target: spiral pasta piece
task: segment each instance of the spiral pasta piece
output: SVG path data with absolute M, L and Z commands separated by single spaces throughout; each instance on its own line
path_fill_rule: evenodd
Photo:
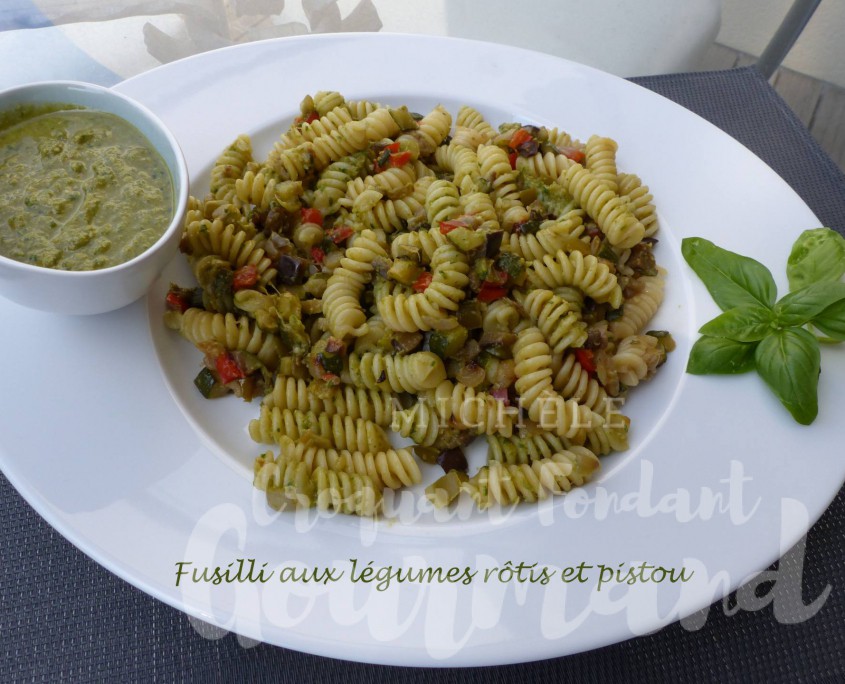
M 549 151 L 544 153 L 539 153 L 527 157 L 519 156 L 516 159 L 516 169 L 539 177 L 547 181 L 557 181 L 558 177 L 568 169 L 574 162 L 563 154 L 556 152 Z
M 482 321 L 482 328 L 485 332 L 512 331 L 516 328 L 522 317 L 519 309 L 514 301 L 508 298 L 502 298 L 488 304 L 485 306 Z
M 480 166 L 476 152 L 471 148 L 457 144 L 453 141 L 446 145 L 438 147 L 435 153 L 435 161 L 441 168 L 452 172 L 454 185 L 459 189 L 461 196 L 475 191 L 480 173 Z
M 450 244 L 444 244 L 436 249 L 431 261 L 432 280 L 424 292 L 409 295 L 401 294 L 384 296 L 378 299 L 377 305 L 379 314 L 389 328 L 393 330 L 407 332 L 426 331 L 439 327 L 444 318 L 451 312 L 455 312 L 466 295 L 465 289 L 469 281 L 468 275 L 469 267 L 467 257 Z
M 377 452 L 390 448 L 389 441 L 383 429 L 374 423 L 360 418 L 354 419 L 349 416 L 318 414 L 310 411 L 306 412 L 263 405 L 260 410 L 259 417 L 249 422 L 248 430 L 251 438 L 256 442 L 268 444 L 280 444 L 285 437 L 295 440 L 305 437 L 308 433 L 325 440 L 334 448 L 368 452 Z
M 408 195 L 413 192 L 414 185 L 417 179 L 417 174 L 413 165 L 407 164 L 400 167 L 390 168 L 375 174 L 355 179 L 350 182 L 347 187 L 346 196 L 353 199 L 364 190 L 369 188 L 374 189 L 389 199 L 399 199 Z
M 511 252 L 521 257 L 527 261 L 540 260 L 547 255 L 553 255 L 560 251 L 565 251 L 574 246 L 578 236 L 584 230 L 561 228 L 558 223 L 551 223 L 546 227 L 541 227 L 535 234 L 527 233 L 511 233 L 507 235 L 502 245 L 502 250 Z M 573 224 L 576 220 L 580 227 L 581 221 L 580 217 L 574 217 Z
M 553 387 L 564 399 L 574 399 L 603 417 L 612 409 L 607 393 L 600 383 L 585 370 L 578 361 L 576 355 L 570 352 L 559 358 L 553 359 L 552 367 L 553 373 Z
M 584 441 L 584 446 L 597 455 L 606 455 L 612 452 L 627 450 L 629 446 L 628 438 L 630 419 L 620 413 L 613 412 L 608 415 L 608 419 L 606 424 L 587 430 Z M 568 449 L 573 450 L 579 445 L 565 441 Z
M 248 163 L 252 161 L 252 146 L 250 136 L 241 133 L 216 160 L 211 171 L 210 191 L 215 200 L 230 201 L 236 196 L 235 182 L 245 173 Z
M 230 351 L 244 351 L 255 355 L 269 369 L 276 369 L 283 350 L 281 339 L 272 333 L 265 333 L 247 316 L 236 316 L 230 313 L 215 313 L 196 308 L 188 308 L 184 313 L 169 318 L 168 322 L 186 339 L 198 347 L 211 342 L 218 343 Z
M 628 209 L 625 202 L 605 183 L 596 177 L 588 170 L 576 163 L 558 177 L 558 181 L 564 188 L 593 219 L 612 245 L 623 249 L 632 247 L 644 237 L 645 228 Z
M 480 169 L 480 176 L 489 188 L 496 207 L 500 223 L 505 230 L 510 230 L 513 226 L 526 221 L 530 218 L 530 214 L 520 201 L 520 190 L 517 183 L 518 172 L 512 169 L 506 152 L 496 145 L 489 144 L 478 147 L 477 156 Z
M 376 453 L 325 448 L 316 445 L 298 444 L 285 437 L 280 446 L 280 453 L 291 461 L 305 463 L 311 473 L 319 467 L 361 475 L 368 476 L 375 486 L 380 489 L 386 488 L 395 489 L 419 484 L 423 478 L 417 462 L 412 453 L 407 449 L 388 449 Z
M 420 120 L 418 130 L 408 133 L 418 141 L 421 156 L 427 156 L 432 155 L 449 134 L 452 124 L 452 116 L 446 108 L 439 104 Z
M 571 304 L 549 290 L 531 290 L 527 295 L 517 295 L 519 303 L 523 306 L 531 321 L 540 329 L 554 354 L 559 356 L 566 348 L 582 346 L 587 338 L 587 326 L 582 320 L 578 309 L 574 308 Z
M 488 451 L 487 456 L 488 461 L 496 461 L 511 465 L 529 463 L 543 458 L 547 458 L 567 449 L 566 443 L 559 437 L 552 432 L 541 432 L 524 436 L 518 435 L 507 437 L 496 434 L 487 436 Z
M 467 429 L 479 434 L 511 436 L 513 430 L 515 410 L 508 410 L 505 404 L 486 392 L 478 391 L 459 382 L 444 380 L 427 398 L 441 419 L 453 419 L 461 429 Z
M 373 269 L 373 260 L 377 257 L 388 259 L 387 252 L 378 239 L 377 235 L 371 230 L 363 230 L 353 241 L 340 263 L 329 278 L 323 297 L 323 312 L 332 335 L 341 340 L 351 336 L 360 336 L 366 332 L 366 316 L 360 302 L 360 297 L 366 284 L 370 282 Z
M 645 229 L 644 237 L 652 237 L 659 229 L 656 210 L 653 201 L 653 197 L 648 188 L 636 174 L 623 173 L 618 175 L 618 192 L 625 202 L 629 211 L 641 222 Z
M 336 91 L 319 91 L 310 97 L 310 107 L 321 117 L 326 115 L 330 112 L 339 107 L 348 107 L 344 96 L 340 93 Z M 307 106 L 303 101 L 303 113 L 307 113 Z M 305 100 L 309 99 L 307 96 Z
M 446 370 L 442 360 L 435 353 L 423 351 L 401 356 L 372 352 L 360 355 L 353 353 L 348 355 L 348 365 L 346 371 L 348 382 L 360 387 L 386 391 L 416 393 L 434 388 L 446 378 Z
M 309 123 L 305 122 L 292 127 L 274 144 L 274 150 L 278 152 L 298 146 L 306 142 L 311 142 L 322 136 L 328 136 L 353 120 L 352 114 L 342 105 L 331 109 L 317 119 Z
M 412 194 L 401 198 L 393 199 L 383 199 L 383 194 L 373 188 L 366 189 L 352 201 L 351 207 L 358 221 L 363 225 L 382 230 L 388 233 L 404 229 L 410 220 L 425 213 L 424 205 L 427 188 L 434 179 L 430 176 L 420 178 L 415 182 Z M 349 202 L 348 197 L 340 202 Z
M 275 459 L 271 453 L 264 453 L 255 460 L 253 484 L 256 488 L 265 492 L 268 505 L 277 510 L 285 510 L 289 508 L 308 508 L 313 506 L 315 501 L 316 484 L 304 463 L 293 462 L 280 456 Z
M 409 438 L 419 445 L 428 446 L 434 444 L 440 435 L 441 427 L 445 421 L 441 421 L 436 408 L 424 401 L 420 401 L 411 407 L 395 413 L 391 427 L 393 431 L 404 437 Z
M 429 331 L 437 328 L 443 324 L 444 312 L 429 298 L 423 293 L 406 294 L 401 292 L 378 298 L 377 305 L 379 316 L 392 331 L 405 332 Z
M 622 339 L 611 359 L 611 365 L 619 380 L 627 387 L 637 386 L 641 381 L 651 378 L 655 374 L 656 370 L 666 359 L 666 350 L 657 338 L 651 335 L 633 335 Z
M 583 441 L 585 430 L 604 423 L 603 419 L 588 408 L 571 399 L 566 401 L 552 389 L 552 362 L 550 350 L 540 330 L 535 327 L 528 327 L 520 332 L 513 347 L 516 379 L 515 388 L 528 413 L 529 418 L 544 429 L 553 431 L 560 436 L 579 442 Z
M 493 139 L 497 134 L 496 130 L 478 110 L 468 105 L 462 105 L 459 109 L 456 116 L 455 123 L 456 127 L 465 127 L 477 132 L 481 135 L 485 143 Z
M 349 416 L 354 419 L 361 418 L 373 422 L 382 427 L 387 427 L 391 424 L 394 407 L 393 395 L 388 392 L 352 387 L 348 385 L 341 386 L 331 398 L 325 399 L 320 398 L 312 392 L 307 381 L 303 379 L 277 375 L 272 391 L 265 398 L 264 405 L 286 409 L 297 409 L 303 411 L 321 412 L 331 415 Z
M 225 260 L 235 269 L 248 265 L 256 266 L 260 284 L 265 285 L 275 279 L 277 272 L 264 250 L 258 244 L 256 240 L 250 238 L 249 233 L 232 224 L 225 225 L 221 219 L 210 221 L 204 219 L 187 225 L 185 236 L 192 258 L 197 259 L 209 255 L 217 256 Z
M 584 151 L 586 168 L 599 180 L 606 184 L 609 189 L 614 193 L 618 192 L 616 153 L 618 149 L 618 144 L 610 138 L 593 135 L 586 142 Z
M 441 309 L 447 311 L 457 311 L 460 303 L 466 297 L 466 289 L 469 283 L 469 265 L 467 257 L 455 247 L 449 243 L 441 246 L 436 249 L 431 259 L 432 281 L 423 293 L 427 300 Z
M 422 263 L 429 264 L 437 248 L 449 244 L 448 238 L 437 228 L 403 233 L 395 236 L 391 243 L 391 254 L 394 258 L 407 257 L 419 258 Z
M 265 166 L 281 180 L 299 181 L 308 177 L 316 167 L 317 157 L 317 141 L 314 142 L 306 142 L 288 149 L 273 149 L 268 156 Z M 324 141 L 326 138 L 317 138 L 318 141 Z M 344 156 L 344 154 L 340 154 L 337 158 Z M 323 147 L 327 144 L 322 142 Z M 346 154 L 356 151 L 352 150 Z
M 546 255 L 540 260 L 535 260 L 528 265 L 528 280 L 533 286 L 552 289 L 564 286 L 575 286 L 597 302 L 607 302 L 614 308 L 619 308 L 623 300 L 623 294 L 615 274 L 611 272 L 610 267 L 592 255 L 584 256 L 579 250 L 568 253 L 561 250 L 554 255 Z
M 494 461 L 481 468 L 478 473 L 462 486 L 464 491 L 468 492 L 479 508 L 484 509 L 492 505 L 506 506 L 516 504 L 523 501 L 534 502 L 546 499 L 550 495 L 562 494 L 570 491 L 573 486 L 581 486 L 599 467 L 599 460 L 586 449 L 578 453 L 565 451 L 552 456 L 534 461 L 530 464 L 506 464 Z
M 461 213 L 475 218 L 480 221 L 479 230 L 490 232 L 497 232 L 501 229 L 495 204 L 490 196 L 486 192 L 477 191 L 461 195 L 460 200 L 460 205 Z
M 430 185 L 427 192 L 425 204 L 428 221 L 433 229 L 438 229 L 441 222 L 455 218 L 460 212 L 459 192 L 455 184 L 447 180 L 435 180 Z
M 622 316 L 609 323 L 609 332 L 615 339 L 620 340 L 642 332 L 649 321 L 653 318 L 664 298 L 664 277 L 660 274 L 656 276 L 642 276 L 629 286 L 637 292 L 625 299 L 622 305 Z
M 340 200 L 346 196 L 349 183 L 365 173 L 367 158 L 362 152 L 344 157 L 326 167 L 320 174 L 315 186 L 313 200 L 313 207 L 321 211 L 324 216 L 337 212 L 340 207 Z
M 347 473 L 343 471 L 336 471 L 318 467 L 311 476 L 315 485 L 316 507 L 320 510 L 334 510 L 340 513 L 371 517 L 378 513 L 382 504 L 382 497 L 380 491 L 367 476 Z

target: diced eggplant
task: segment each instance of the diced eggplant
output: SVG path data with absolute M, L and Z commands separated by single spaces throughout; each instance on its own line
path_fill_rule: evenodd
M 468 469 L 468 464 L 463 450 L 459 446 L 442 451 L 437 457 L 436 463 L 443 468 L 444 472 L 448 472 L 454 470 L 466 473 Z
M 299 257 L 284 254 L 279 257 L 277 263 L 278 279 L 281 284 L 288 285 L 295 285 L 300 283 L 305 279 L 307 268 L 307 261 Z
M 486 233 L 485 253 L 485 257 L 491 259 L 495 258 L 499 254 L 503 239 L 504 231 L 493 231 Z
M 394 332 L 392 336 L 391 343 L 393 350 L 398 354 L 407 354 L 413 352 L 423 343 L 424 337 L 422 333 L 418 332 Z
M 476 300 L 469 300 L 461 303 L 457 315 L 457 319 L 459 324 L 468 330 L 473 330 L 480 329 L 483 324 L 483 312 L 481 303 Z

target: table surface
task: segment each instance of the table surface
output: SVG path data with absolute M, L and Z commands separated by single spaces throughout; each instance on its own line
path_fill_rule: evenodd
M 143 681 L 160 680 L 353 681 L 534 681 L 551 678 L 561 681 L 841 681 L 845 676 L 845 603 L 840 580 L 845 578 L 845 489 L 810 532 L 763 577 L 682 625 L 676 623 L 655 634 L 578 655 L 519 666 L 465 670 L 406 669 L 362 665 L 301 654 L 199 627 L 179 612 L 151 598 L 107 572 L 68 543 L 39 518 L 5 479 L 0 477 L 0 516 L 3 539 L 0 549 L 0 681 Z M 825 225 L 845 230 L 845 177 L 812 139 L 794 114 L 752 67 L 722 72 L 682 73 L 632 79 L 693 110 L 739 140 L 777 171 L 802 197 Z M 113 78 L 105 70 L 88 79 L 103 82 Z M 13 77 L 26 79 L 29 73 L 16 72 Z

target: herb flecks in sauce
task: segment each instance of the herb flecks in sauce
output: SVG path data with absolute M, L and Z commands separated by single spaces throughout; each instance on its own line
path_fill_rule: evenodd
M 174 201 L 171 177 L 163 159 L 139 131 L 121 118 L 108 113 L 65 105 L 21 106 L 0 116 L 0 229 L 0 254 L 15 260 L 35 265 L 73 271 L 100 269 L 124 263 L 145 251 L 162 235 L 172 218 Z

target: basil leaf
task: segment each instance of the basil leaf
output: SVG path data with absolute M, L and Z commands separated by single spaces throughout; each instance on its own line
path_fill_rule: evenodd
M 845 300 L 841 300 L 828 307 L 814 318 L 812 322 L 815 327 L 834 341 L 845 341 Z
M 810 425 L 818 414 L 818 400 L 817 391 L 820 366 L 820 353 L 818 343 L 814 336 L 805 329 L 792 327 L 777 331 L 760 342 L 755 351 L 755 362 L 757 371 L 781 402 L 789 411 L 796 421 L 803 425 Z
M 691 350 L 686 370 L 689 374 L 738 374 L 747 372 L 754 369 L 754 353 L 757 346 L 756 342 L 749 343 L 737 341 L 719 337 L 703 336 L 696 341 Z
M 788 258 L 786 271 L 790 287 L 793 291 L 817 282 L 839 280 L 845 272 L 845 238 L 831 228 L 818 228 L 804 231 L 795 242 Z
M 778 322 L 783 326 L 800 326 L 810 321 L 833 304 L 845 298 L 845 283 L 839 282 L 817 282 L 786 295 L 775 304 L 774 311 Z
M 705 335 L 727 338 L 731 340 L 742 342 L 752 342 L 761 340 L 768 335 L 773 332 L 775 319 L 772 310 L 761 306 L 740 306 L 728 310 L 713 319 L 702 326 L 699 332 Z
M 765 266 L 753 259 L 725 250 L 702 238 L 695 237 L 682 239 L 682 254 L 687 262 L 700 278 L 721 310 L 727 310 L 739 306 L 758 305 L 769 307 L 775 303 L 777 290 L 773 277 Z

